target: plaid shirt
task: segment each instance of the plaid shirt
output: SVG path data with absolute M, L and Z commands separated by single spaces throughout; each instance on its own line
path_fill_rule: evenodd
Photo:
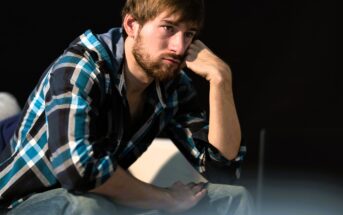
M 137 128 L 132 130 L 127 122 L 130 121 L 124 76 L 122 68 L 124 54 L 123 45 L 122 29 L 116 28 L 103 35 L 95 35 L 89 30 L 73 41 L 60 57 L 53 62 L 40 79 L 38 84 L 31 94 L 24 108 L 20 124 L 13 138 L 0 157 L 0 202 L 2 207 L 12 208 L 34 193 L 42 192 L 53 188 L 62 187 L 72 191 L 87 191 L 101 184 L 111 176 L 118 165 L 126 169 L 146 150 L 156 136 L 164 130 L 190 162 L 201 173 L 205 171 L 205 159 L 213 159 L 226 163 L 231 163 L 222 157 L 208 142 L 208 122 L 205 114 L 195 103 L 195 93 L 190 80 L 184 72 L 172 81 L 164 82 L 155 81 L 147 88 L 147 97 L 141 122 Z M 245 150 L 242 146 L 241 152 L 235 161 L 240 161 Z

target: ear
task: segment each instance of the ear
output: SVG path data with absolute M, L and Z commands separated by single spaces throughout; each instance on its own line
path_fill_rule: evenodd
M 132 37 L 134 38 L 136 34 L 136 30 L 137 31 L 139 26 L 137 22 L 134 17 L 130 14 L 126 14 L 123 21 L 123 25 L 124 29 L 126 32 L 128 36 L 128 37 Z

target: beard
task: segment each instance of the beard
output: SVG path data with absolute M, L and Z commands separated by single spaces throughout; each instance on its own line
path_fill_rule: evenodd
M 141 35 L 140 36 L 140 32 L 137 37 L 137 39 L 134 45 L 133 46 L 132 52 L 135 59 L 138 64 L 149 77 L 151 77 L 156 80 L 161 81 L 165 81 L 170 80 L 176 77 L 180 72 L 182 68 L 181 67 L 182 63 L 184 59 L 184 56 L 177 55 L 173 54 L 162 54 L 156 61 L 152 60 L 151 56 L 148 52 L 146 48 L 144 47 Z M 174 59 L 180 62 L 177 66 L 163 63 L 162 59 L 166 59 L 164 58 L 170 59 Z

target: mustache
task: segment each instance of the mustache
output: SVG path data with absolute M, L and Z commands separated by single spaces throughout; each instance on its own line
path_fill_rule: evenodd
M 162 58 L 167 58 L 176 60 L 180 62 L 180 63 L 183 62 L 186 56 L 187 55 L 179 55 L 170 53 L 168 54 L 164 54 L 163 53 Z

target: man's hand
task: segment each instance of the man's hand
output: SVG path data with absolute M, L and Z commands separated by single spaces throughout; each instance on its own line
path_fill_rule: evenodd
M 205 183 L 190 183 L 186 185 L 180 182 L 174 183 L 171 187 L 165 188 L 155 186 L 139 180 L 123 169 L 118 165 L 117 168 L 113 175 L 103 184 L 90 191 L 112 198 L 117 203 L 125 206 L 144 209 L 155 209 L 171 213 L 175 213 L 185 211 L 196 205 L 207 193 L 207 189 L 204 187 Z
M 199 40 L 195 40 L 190 46 L 187 51 L 187 54 L 185 59 L 185 63 L 187 67 L 195 73 L 199 75 L 209 81 L 218 80 L 225 80 L 231 83 L 231 71 L 228 65 L 211 51 L 206 45 Z
M 220 151 L 223 156 L 230 160 L 235 159 L 238 153 L 241 140 L 241 134 L 239 122 L 235 107 L 232 89 L 232 74 L 229 65 L 227 64 L 210 50 L 206 45 L 199 40 L 195 40 L 189 47 L 185 59 L 186 66 L 192 71 L 209 81 L 210 85 L 209 102 L 210 109 L 209 124 L 209 132 L 208 139 L 211 144 Z
M 207 189 L 204 187 L 205 183 L 195 183 L 183 184 L 183 183 L 179 181 L 175 183 L 171 186 L 172 187 L 167 188 L 171 198 L 170 203 L 171 203 L 170 208 L 168 208 L 164 211 L 171 213 L 177 213 L 185 211 L 195 206 L 207 193 Z

